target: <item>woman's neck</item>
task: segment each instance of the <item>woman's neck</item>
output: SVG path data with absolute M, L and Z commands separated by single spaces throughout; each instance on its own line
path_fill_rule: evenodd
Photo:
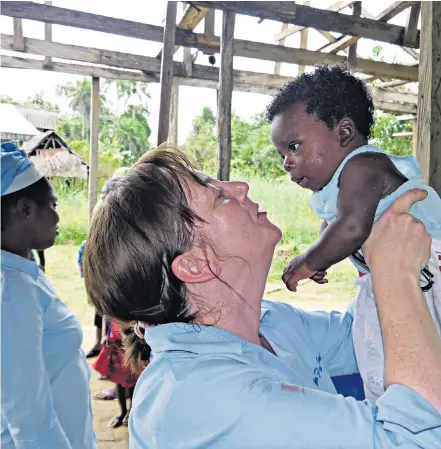
M 24 248 L 22 243 L 17 242 L 15 238 L 12 239 L 8 238 L 10 236 L 4 236 L 5 233 L 2 233 L 1 238 L 1 249 L 4 251 L 10 252 L 11 253 L 25 258 L 29 258 L 30 250 L 30 248 Z
M 198 309 L 200 317 L 198 321 L 201 324 L 211 325 L 228 331 L 246 340 L 261 346 L 259 335 L 259 329 L 261 313 L 261 303 L 265 288 L 267 276 L 267 273 L 261 273 L 261 276 L 245 276 L 242 270 L 242 276 L 237 276 L 230 282 L 216 279 L 202 287 L 199 286 L 198 291 L 194 296 L 196 305 L 204 305 Z

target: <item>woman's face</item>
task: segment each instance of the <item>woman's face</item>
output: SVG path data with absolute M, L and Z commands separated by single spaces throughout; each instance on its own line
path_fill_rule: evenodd
M 56 209 L 57 198 L 54 191 L 52 190 L 49 195 L 47 201 L 43 204 L 39 204 L 30 224 L 32 233 L 31 242 L 31 249 L 44 250 L 54 245 L 58 232 L 59 216 Z
M 271 262 L 275 246 L 280 240 L 282 235 L 280 229 L 268 220 L 266 212 L 259 210 L 259 205 L 251 200 L 248 196 L 249 186 L 244 182 L 224 182 L 211 180 L 207 187 L 202 186 L 191 182 L 188 201 L 193 211 L 206 222 L 201 224 L 202 232 L 214 246 L 217 255 L 227 257 L 238 256 L 252 265 L 259 261 L 266 264 Z

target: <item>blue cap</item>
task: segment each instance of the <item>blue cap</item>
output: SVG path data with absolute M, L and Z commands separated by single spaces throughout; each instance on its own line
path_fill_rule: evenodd
M 23 150 L 19 150 L 16 142 L 6 142 L 1 144 L 1 196 L 9 194 L 23 189 L 33 184 L 43 177 L 43 175 L 27 157 L 26 154 Z

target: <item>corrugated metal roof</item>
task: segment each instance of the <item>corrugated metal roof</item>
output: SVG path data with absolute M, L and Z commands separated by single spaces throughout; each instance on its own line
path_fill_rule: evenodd
M 40 131 L 25 118 L 23 116 L 14 105 L 8 104 L 0 103 L 0 134 L 2 139 L 9 139 L 26 140 L 33 136 L 40 134 Z
M 41 130 L 55 130 L 58 119 L 59 113 L 54 111 L 50 111 L 34 108 L 29 108 L 20 106 L 16 106 L 17 110 L 31 123 L 37 128 Z

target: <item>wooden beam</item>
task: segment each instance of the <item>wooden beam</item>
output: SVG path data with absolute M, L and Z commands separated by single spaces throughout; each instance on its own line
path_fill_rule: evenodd
M 86 76 L 99 76 L 103 78 L 150 82 L 159 82 L 159 75 L 155 73 L 150 73 L 138 71 L 132 71 L 86 65 L 81 65 L 70 63 L 56 62 L 49 68 L 44 65 L 44 61 L 35 59 L 10 56 L 2 56 L 2 68 L 37 70 L 43 70 L 58 73 L 65 73 Z M 234 90 L 238 91 L 255 93 L 273 96 L 284 83 L 293 79 L 288 77 L 234 70 Z M 180 85 L 217 89 L 219 85 L 219 69 L 195 64 L 195 70 L 192 78 L 179 76 Z M 412 104 L 406 104 L 376 101 L 373 91 L 374 104 L 377 109 L 405 114 L 416 114 L 416 106 Z M 175 63 L 175 73 L 182 73 L 182 68 L 179 63 Z
M 348 63 L 353 67 L 357 66 L 356 65 L 357 51 L 357 42 L 356 42 L 349 46 L 349 49 L 347 59 Z M 353 5 L 353 16 L 356 17 L 360 17 L 361 15 L 362 3 L 361 1 L 355 1 Z
M 75 60 L 88 63 L 112 66 L 108 68 L 96 66 L 85 66 L 73 64 L 57 63 L 59 67 L 67 67 L 70 73 L 108 78 L 141 80 L 151 82 L 159 82 L 159 75 L 161 68 L 161 63 L 156 58 L 113 51 L 90 48 L 52 42 L 48 43 L 42 40 L 26 38 L 24 40 L 26 53 L 43 56 L 50 56 L 55 58 Z M 290 77 L 252 72 L 235 70 L 234 75 L 235 84 L 244 84 L 275 89 L 279 88 L 292 78 Z M 205 66 L 195 64 L 192 76 L 196 78 L 219 81 L 219 70 L 215 67 Z M 19 58 L 7 59 L 3 56 L 2 62 L 7 63 L 13 61 L 17 64 L 21 61 L 26 67 L 39 69 L 40 60 L 23 59 Z M 12 50 L 13 36 L 0 34 L 1 48 L 8 51 Z M 173 62 L 173 72 L 175 76 L 183 77 L 188 76 L 180 62 Z M 415 95 L 398 92 L 396 101 L 412 102 L 416 103 Z M 371 87 L 374 94 L 381 89 Z M 82 72 L 82 67 L 87 67 L 87 74 Z M 116 70 L 112 67 L 122 68 L 131 70 Z M 35 60 L 35 64 L 28 65 Z M 93 69 L 93 76 L 89 71 Z
M 177 145 L 178 141 L 178 130 L 179 108 L 179 77 L 173 77 L 173 81 L 171 101 L 170 116 L 170 122 L 169 129 L 168 142 L 173 145 Z
M 410 46 L 410 47 L 415 45 L 418 29 L 418 22 L 420 14 L 421 6 L 421 2 L 417 3 L 410 8 L 408 17 L 405 29 L 404 40 L 404 44 Z
M 387 102 L 379 101 L 374 100 L 374 104 L 375 108 L 386 112 L 394 112 L 414 114 L 417 112 L 417 106 L 409 104 L 403 104 Z
M 90 126 L 90 142 L 89 165 L 88 190 L 89 222 L 90 224 L 92 217 L 94 208 L 97 202 L 98 194 L 98 178 L 97 174 L 98 170 L 99 121 L 100 107 L 100 78 L 96 77 L 92 77 L 91 94 Z
M 202 20 L 206 15 L 209 9 L 204 7 L 196 8 L 190 4 L 185 10 L 183 16 L 178 23 L 177 28 L 184 30 L 194 30 L 196 27 Z M 173 49 L 173 54 L 179 49 L 179 45 L 175 45 Z M 158 60 L 162 58 L 162 49 L 157 56 Z M 185 3 L 184 6 L 185 9 Z
M 233 75 L 234 41 L 235 13 L 230 11 L 223 12 L 221 42 L 221 59 L 217 108 L 217 130 L 218 138 L 217 179 L 224 181 L 228 181 L 230 176 L 231 148 L 232 143 L 231 138 L 231 111 L 232 107 Z
M 274 41 L 279 41 L 289 36 L 297 33 L 305 29 L 307 27 L 297 26 L 291 26 L 293 27 L 288 27 L 284 30 L 283 30 L 274 37 Z M 344 9 L 352 4 L 355 0 L 350 0 L 348 1 L 338 1 L 335 3 L 330 5 L 327 9 L 329 11 L 339 12 L 340 10 Z
M 416 155 L 422 167 L 423 176 L 427 183 L 431 186 L 441 195 L 441 110 L 441 8 L 441 2 L 433 1 L 422 2 L 421 9 L 421 34 L 420 67 L 418 114 L 417 119 L 418 125 Z
M 28 2 L 20 2 L 8 1 L 1 4 L 2 8 L 1 13 L 8 16 L 17 16 L 45 22 L 106 32 L 142 39 L 161 42 L 165 30 L 161 27 L 113 18 L 61 8 Z M 324 55 L 319 52 L 285 47 L 235 39 L 234 51 L 236 56 L 256 58 L 278 62 L 283 62 L 295 64 L 314 65 L 319 62 L 327 61 L 335 63 L 345 61 L 345 57 L 337 55 Z M 357 69 L 362 72 L 370 73 L 374 75 L 413 81 L 418 81 L 418 68 L 361 59 L 357 59 Z M 203 51 L 212 51 L 219 54 L 220 49 L 220 42 L 217 36 L 207 39 L 204 35 L 177 29 L 176 34 L 176 44 L 188 47 L 193 47 Z
M 380 83 L 376 85 L 376 87 L 381 88 L 395 87 L 404 85 L 409 83 L 409 81 L 397 80 L 392 80 L 394 81 L 389 81 Z
M 389 20 L 397 15 L 407 8 L 419 2 L 407 1 L 396 1 L 385 10 L 377 16 L 372 19 L 367 19 L 380 23 L 385 23 Z M 347 34 L 352 34 L 349 36 L 343 36 L 338 39 L 336 43 L 331 44 L 327 44 L 319 49 L 327 53 L 336 53 L 353 44 L 358 41 L 358 37 L 352 33 L 344 33 Z M 367 11 L 363 9 L 366 16 Z M 402 30 L 404 37 L 404 27 Z M 404 45 L 403 40 L 400 45 Z M 373 40 L 379 40 L 374 37 Z M 417 48 L 419 47 L 415 46 Z
M 53 41 L 52 40 L 52 24 L 48 23 L 46 23 L 44 24 L 45 30 L 45 40 L 49 42 Z M 45 59 L 45 63 L 46 65 L 50 65 L 52 62 L 51 57 L 46 56 Z M 48 5 L 52 5 L 52 1 L 50 0 L 45 0 L 44 3 L 44 4 Z
M 24 40 L 22 23 L 22 19 L 17 18 L 13 18 L 13 42 L 12 47 L 14 51 L 23 51 L 24 49 Z
M 364 18 L 359 18 L 335 12 L 295 4 L 294 2 L 262 1 L 249 1 L 245 2 L 237 1 L 218 1 L 214 2 L 204 1 L 194 1 L 193 4 L 200 6 L 209 6 L 226 11 L 232 11 L 238 13 L 292 24 L 351 35 L 399 45 L 403 45 L 403 40 L 404 28 L 399 26 L 385 23 L 387 21 L 377 21 Z M 419 46 L 415 44 L 416 49 Z
M 177 8 L 177 1 L 167 1 L 167 7 L 166 22 L 164 30 L 163 43 L 163 50 L 161 62 L 161 74 L 160 78 L 161 82 L 161 91 L 159 113 L 159 121 L 157 142 L 158 146 L 162 143 L 168 140 L 171 100 L 173 80 L 173 74 L 174 70 L 173 63 L 176 24 Z
M 274 73 L 274 74 L 279 75 L 280 75 L 281 63 L 279 62 L 275 62 Z M 278 45 L 283 46 L 285 45 L 285 38 L 283 38 L 279 40 Z M 282 25 L 282 31 L 286 29 L 287 29 L 288 25 L 284 23 Z

